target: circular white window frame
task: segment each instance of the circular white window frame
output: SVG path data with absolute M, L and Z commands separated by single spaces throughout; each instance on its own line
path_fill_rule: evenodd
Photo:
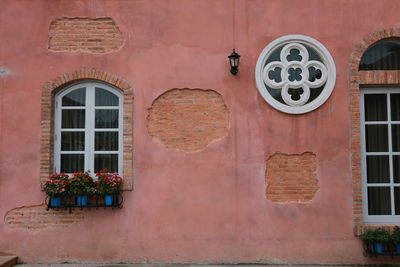
M 259 57 L 256 65 L 255 74 L 256 83 L 258 91 L 269 105 L 282 112 L 292 114 L 303 114 L 314 110 L 321 106 L 328 99 L 332 92 L 336 81 L 336 68 L 332 57 L 328 50 L 318 41 L 310 37 L 302 35 L 286 35 L 275 40 L 265 47 Z M 321 58 L 323 63 L 327 69 L 327 80 L 323 90 L 318 97 L 309 103 L 301 106 L 291 106 L 284 104 L 273 98 L 271 94 L 268 91 L 263 80 L 262 76 L 266 61 L 275 49 L 283 45 L 289 44 L 290 43 L 298 43 L 309 46 L 315 50 Z

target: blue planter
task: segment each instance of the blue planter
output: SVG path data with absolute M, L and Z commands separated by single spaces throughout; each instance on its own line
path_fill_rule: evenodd
M 113 204 L 113 195 L 104 195 L 104 199 L 106 207 L 107 206 L 112 206 Z
M 80 195 L 76 197 L 78 207 L 79 206 L 87 206 L 88 204 L 88 196 L 84 195 Z
M 382 254 L 383 250 L 383 243 L 376 243 L 375 245 L 376 253 L 378 254 Z
M 53 196 L 50 199 L 50 205 L 53 207 L 57 207 L 61 206 L 61 197 L 57 197 Z
M 396 246 L 396 253 L 399 254 L 400 254 L 400 244 L 399 242 Z

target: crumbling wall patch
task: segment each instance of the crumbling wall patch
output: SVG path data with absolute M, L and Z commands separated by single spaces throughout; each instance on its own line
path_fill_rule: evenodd
M 64 17 L 52 21 L 49 27 L 49 36 L 48 49 L 55 52 L 78 52 L 102 54 L 117 51 L 124 45 L 124 37 L 113 19 L 108 17 L 100 18 L 80 18 L 82 17 L 68 18 Z
M 187 152 L 195 152 L 203 150 L 211 143 L 221 139 L 227 136 L 230 125 L 230 113 L 221 95 L 217 92 L 213 90 L 193 89 L 183 88 L 185 89 L 173 89 L 166 92 L 157 98 L 149 109 L 147 120 L 149 134 L 155 139 L 163 143 L 166 147 Z
M 71 213 L 66 210 L 46 210 L 46 204 L 39 205 L 27 206 L 15 208 L 7 212 L 4 218 L 5 225 L 11 228 L 24 229 L 32 231 L 42 230 L 48 228 L 64 228 L 73 226 L 80 222 L 84 219 L 84 215 L 83 211 L 75 210 Z
M 312 200 L 319 188 L 317 176 L 316 172 L 317 168 L 317 158 L 315 154 L 311 152 L 307 152 L 300 154 L 291 154 L 275 153 L 267 159 L 265 178 L 267 186 L 266 191 L 267 199 L 277 203 L 303 203 Z

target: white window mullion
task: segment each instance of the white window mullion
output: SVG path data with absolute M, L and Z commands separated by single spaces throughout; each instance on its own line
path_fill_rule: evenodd
M 56 106 L 55 115 L 55 119 L 54 140 L 54 160 L 55 172 L 60 172 L 61 158 L 60 152 L 61 150 L 61 102 L 59 97 L 57 100 L 56 98 L 55 108 Z
M 123 103 L 124 101 L 122 96 L 117 97 L 119 98 L 119 122 L 118 126 L 119 132 L 118 145 L 119 143 L 118 150 L 119 150 L 118 157 L 118 173 L 121 174 L 122 174 L 123 166 L 123 115 L 124 117 L 123 110 Z
M 365 135 L 366 131 L 365 127 L 365 111 L 364 94 L 361 94 L 360 97 L 361 102 L 360 105 L 361 125 L 360 124 L 361 130 L 361 150 L 362 180 L 362 197 L 363 209 L 364 217 L 367 217 L 369 213 L 368 206 L 368 194 L 367 177 L 367 173 L 366 168 L 367 170 L 366 161 L 366 139 Z
M 391 208 L 391 215 L 394 215 L 395 213 L 394 191 L 393 170 L 393 159 L 392 138 L 392 133 L 391 114 L 391 110 L 390 93 L 387 93 L 387 107 L 388 127 L 388 141 L 389 161 L 389 165 L 390 181 L 389 179 L 390 187 Z
M 92 84 L 87 87 L 87 96 L 86 100 L 87 106 L 87 117 L 85 137 L 87 140 L 86 144 L 87 146 L 85 150 L 86 151 L 86 155 L 85 159 L 87 164 L 86 166 L 86 170 L 90 170 L 93 174 L 94 172 L 94 138 L 95 116 L 95 111 L 94 107 L 95 101 L 95 89 L 93 84 Z

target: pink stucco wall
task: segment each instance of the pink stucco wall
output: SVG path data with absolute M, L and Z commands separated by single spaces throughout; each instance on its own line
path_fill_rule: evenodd
M 380 29 L 399 26 L 400 0 L 201 0 L 103 1 L 1 0 L 0 5 L 0 66 L 9 71 L 0 77 L 0 216 L 13 208 L 44 203 L 44 193 L 40 191 L 39 172 L 40 101 L 43 83 L 60 75 L 84 67 L 91 67 L 112 73 L 127 79 L 134 89 L 134 191 L 124 192 L 124 207 L 120 210 L 94 210 L 86 212 L 84 221 L 70 228 L 33 231 L 9 228 L 0 219 L 0 251 L 15 253 L 25 262 L 92 261 L 133 262 L 249 262 L 264 261 L 362 263 L 370 261 L 362 253 L 362 244 L 353 234 L 349 142 L 348 82 L 348 61 L 353 48 L 368 34 Z M 254 78 L 255 65 L 260 52 L 270 41 L 287 34 L 305 34 L 318 40 L 332 53 L 337 69 L 337 81 L 332 95 L 322 107 L 305 115 L 288 115 L 277 111 L 267 104 L 257 91 Z M 165 148 L 149 136 L 146 124 L 147 111 L 154 99 L 171 88 L 197 88 L 212 89 L 220 93 L 231 113 L 231 125 L 228 136 L 201 152 L 189 154 Z M 314 152 L 318 158 L 317 174 L 320 188 L 311 202 L 304 204 L 274 204 L 265 197 L 265 160 L 274 153 L 301 153 L 306 151 Z M 76 53 L 56 53 L 48 50 L 48 28 L 51 21 L 61 17 L 112 17 L 125 37 L 125 45 L 120 51 L 103 55 Z M 234 46 L 241 55 L 239 74 L 235 77 L 230 74 L 227 58 Z

